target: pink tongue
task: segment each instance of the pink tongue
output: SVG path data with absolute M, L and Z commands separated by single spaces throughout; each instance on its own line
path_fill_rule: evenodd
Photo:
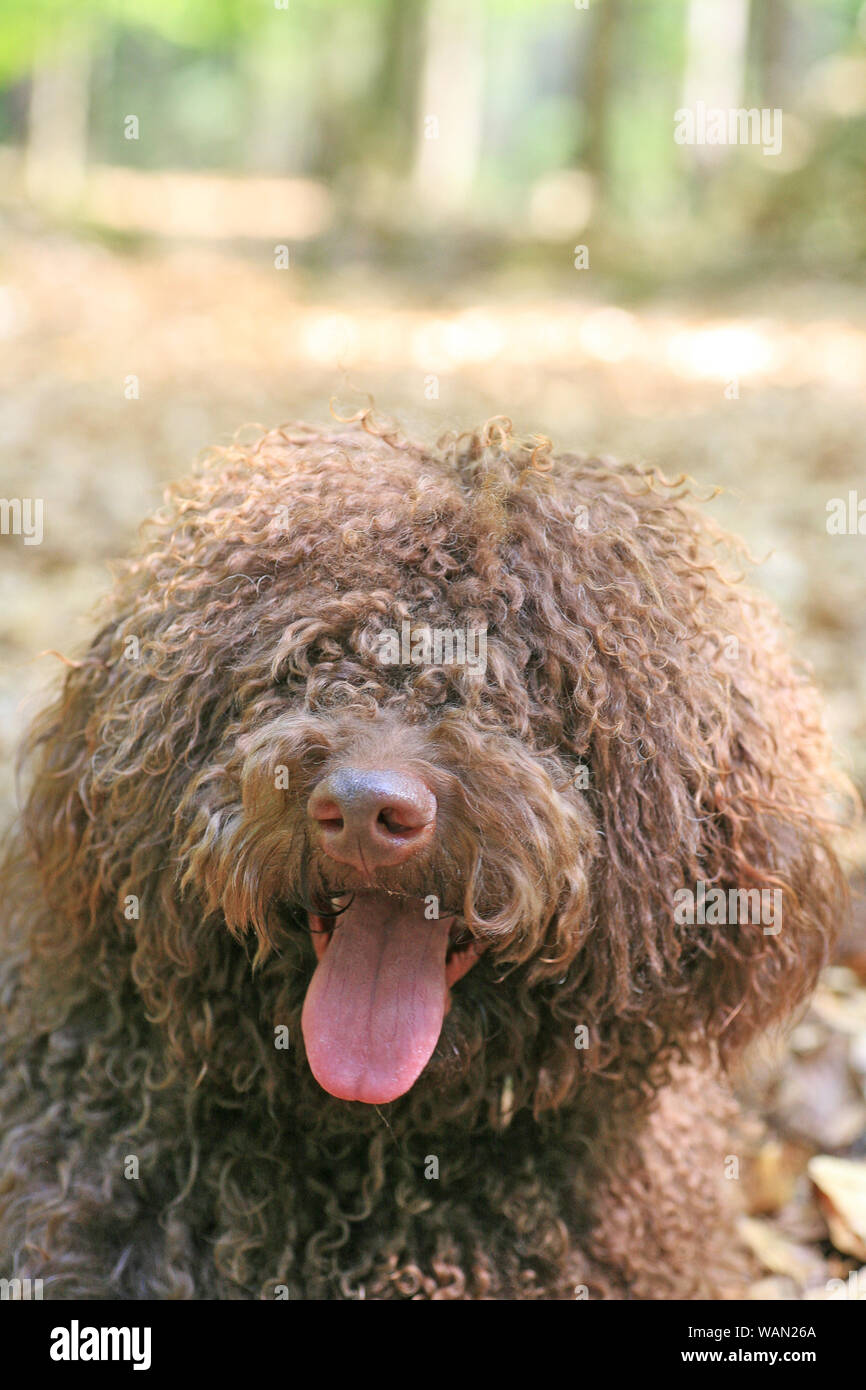
M 429 1060 L 439 1038 L 447 1001 L 446 965 L 449 931 L 453 918 L 429 921 L 424 918 L 422 905 L 379 893 L 360 893 L 341 917 L 308 989 L 301 1018 L 309 1066 L 320 1085 L 337 1098 L 375 1103 L 389 1102 L 409 1090 Z

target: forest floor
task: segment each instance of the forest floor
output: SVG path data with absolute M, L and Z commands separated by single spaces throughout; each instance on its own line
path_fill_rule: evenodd
M 608 453 L 694 476 L 701 490 L 726 490 L 710 504 L 718 520 L 743 536 L 760 563 L 751 577 L 777 600 L 823 689 L 841 764 L 866 789 L 866 536 L 828 534 L 827 504 L 856 490 L 866 500 L 866 291 L 822 281 L 755 284 L 712 300 L 662 298 L 626 309 L 612 302 L 577 273 L 554 286 L 525 271 L 471 285 L 382 280 L 351 263 L 330 275 L 274 269 L 271 253 L 185 246 L 126 251 L 60 231 L 21 227 L 0 231 L 1 495 L 45 498 L 45 542 L 31 548 L 5 537 L 0 548 L 0 804 L 12 806 L 12 749 L 59 665 L 45 650 L 74 655 L 87 638 L 91 606 L 108 585 L 107 560 L 125 552 L 165 486 L 207 445 L 227 442 L 242 425 L 274 425 L 299 416 L 326 421 L 331 397 L 354 406 L 368 394 L 407 430 L 428 439 L 505 413 L 521 433 L 541 432 L 564 446 Z M 866 911 L 859 895 L 841 949 L 808 1014 L 787 1039 L 753 1056 L 742 1090 L 753 1119 L 744 1173 L 751 1213 L 746 1232 L 765 1270 L 756 1298 L 840 1297 L 837 1278 L 866 1298 Z M 845 847 L 858 887 L 866 867 L 866 835 L 860 829 Z

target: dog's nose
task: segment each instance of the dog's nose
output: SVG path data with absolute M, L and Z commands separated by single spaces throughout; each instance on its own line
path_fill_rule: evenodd
M 331 858 L 367 873 L 373 869 L 399 865 L 430 843 L 434 832 L 437 808 L 436 798 L 421 779 L 411 774 L 346 767 L 331 774 L 315 787 L 308 803 L 308 814 L 316 825 L 320 844 Z

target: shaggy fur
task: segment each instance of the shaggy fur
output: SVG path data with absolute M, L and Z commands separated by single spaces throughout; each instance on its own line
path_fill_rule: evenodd
M 193 1298 L 692 1298 L 735 1292 L 746 1267 L 734 1234 L 726 1069 L 751 1038 L 806 998 L 844 912 L 844 882 L 830 846 L 830 760 L 814 691 L 788 658 L 769 605 L 741 589 L 728 542 L 684 498 L 685 487 L 635 469 L 515 441 L 505 420 L 427 450 L 364 417 L 328 433 L 296 424 L 213 455 L 153 521 L 140 556 L 121 567 L 103 626 L 28 739 L 29 790 L 5 862 L 0 1273 L 44 1278 L 46 1297 Z M 347 886 L 314 842 L 304 809 L 313 786 L 360 751 L 378 763 L 411 768 L 435 790 L 441 811 L 434 843 L 402 868 L 380 871 L 379 886 L 402 895 L 437 895 L 488 950 L 455 988 L 436 1052 L 409 1093 L 385 1107 L 336 1100 L 319 1087 L 306 1062 L 299 1017 L 316 960 L 306 913 Z M 488 629 L 487 669 L 381 664 L 377 635 L 407 619 L 416 627 Z M 673 893 L 701 882 L 783 892 L 783 927 L 678 925 Z M 288 789 L 275 786 L 274 767 L 288 768 Z

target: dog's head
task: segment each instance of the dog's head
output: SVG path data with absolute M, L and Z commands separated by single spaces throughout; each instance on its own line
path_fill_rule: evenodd
M 812 982 L 838 918 L 841 887 L 824 824 L 827 754 L 811 691 L 785 657 L 767 607 L 744 595 L 725 573 L 716 536 L 669 486 L 631 469 L 515 443 L 501 423 L 433 453 L 372 430 L 367 427 L 329 434 L 298 427 L 269 434 L 250 450 L 230 450 L 178 496 L 145 557 L 130 566 L 91 662 L 70 677 L 90 752 L 72 795 L 92 852 L 113 840 L 115 891 L 128 894 L 158 880 L 158 927 L 142 913 L 138 979 L 153 986 L 158 961 L 203 962 L 214 930 L 256 940 L 255 964 L 288 960 L 310 1069 L 333 1097 L 376 1103 L 462 1084 L 543 1108 L 572 1096 L 588 1075 L 647 1077 L 654 1061 L 690 1039 L 733 1050 L 799 999 Z

